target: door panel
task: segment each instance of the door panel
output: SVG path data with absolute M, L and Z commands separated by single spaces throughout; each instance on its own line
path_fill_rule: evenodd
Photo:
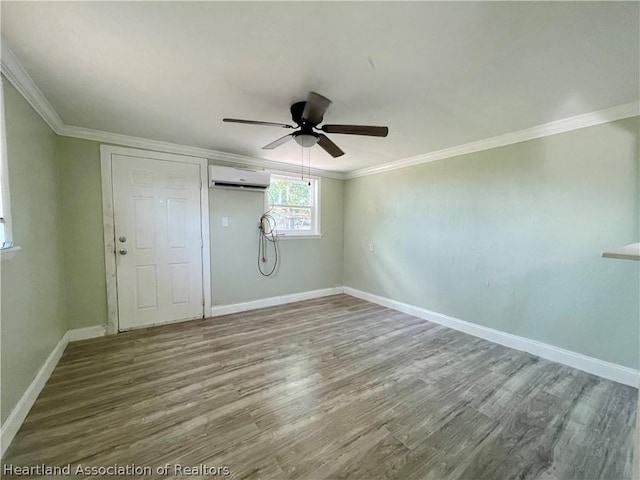
M 171 298 L 172 304 L 189 303 L 189 274 L 188 270 L 189 266 L 187 263 L 179 263 L 170 265 L 171 285 Z
M 118 295 L 118 309 L 120 330 L 178 320 L 203 317 L 202 251 L 200 201 L 200 165 L 117 155 L 112 155 L 112 164 L 116 249 L 116 271 Z
M 139 310 L 153 308 L 157 308 L 157 276 L 156 265 L 140 265 L 135 266 L 136 280 L 136 308 Z
M 155 200 L 153 197 L 148 197 L 137 196 L 133 197 L 134 213 L 135 244 L 137 249 L 154 249 L 155 245 L 155 220 L 154 216 Z
M 177 199 L 173 198 L 167 200 L 168 219 L 167 219 L 169 235 L 169 246 L 172 248 L 186 248 L 186 217 L 188 205 L 186 201 L 182 199 Z

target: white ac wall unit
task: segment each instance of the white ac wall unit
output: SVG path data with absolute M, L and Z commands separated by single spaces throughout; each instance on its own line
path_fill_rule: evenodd
M 236 189 L 248 191 L 264 191 L 270 186 L 271 175 L 269 171 L 247 168 L 241 168 L 213 165 L 209 165 L 209 188 L 216 188 Z

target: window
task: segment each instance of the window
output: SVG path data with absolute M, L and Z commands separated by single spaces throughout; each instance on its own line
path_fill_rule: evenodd
M 290 176 L 278 175 L 272 175 L 270 186 L 267 190 L 267 208 L 276 221 L 278 234 L 287 237 L 320 237 L 320 226 L 319 191 L 320 183 L 319 179 L 314 177 L 302 179 Z
M 6 141 L 4 110 L 3 88 L 2 85 L 3 80 L 0 77 L 0 247 L 4 249 L 12 247 L 11 222 L 9 195 L 9 188 Z

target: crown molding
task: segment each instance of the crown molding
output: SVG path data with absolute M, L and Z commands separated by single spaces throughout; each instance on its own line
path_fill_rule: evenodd
M 169 153 L 206 158 L 211 160 L 297 173 L 300 168 L 296 165 L 253 157 L 155 140 L 75 126 L 65 124 L 62 119 L 35 83 L 11 49 L 4 38 L 1 38 L 1 72 L 4 76 L 19 92 L 57 135 L 90 140 L 111 144 L 138 148 Z M 312 168 L 311 173 L 317 176 L 340 179 L 344 179 L 344 173 Z
M 439 150 L 375 166 L 352 171 L 345 174 L 345 178 L 349 179 L 386 172 L 435 161 L 490 149 L 571 131 L 640 115 L 640 102 L 633 102 L 602 110 L 583 114 L 525 129 L 473 142 Z
M 131 147 L 167 153 L 206 158 L 210 160 L 290 172 L 299 173 L 300 167 L 296 165 L 259 158 L 196 147 L 192 147 L 184 145 L 115 133 L 68 125 L 64 125 L 58 134 L 62 136 L 84 139 L 115 145 Z M 345 179 L 344 173 L 311 168 L 311 174 L 326 178 Z
M 298 166 L 291 164 L 231 153 L 155 140 L 75 126 L 66 125 L 23 67 L 4 39 L 1 38 L 1 72 L 6 77 L 57 135 L 169 153 L 206 158 L 211 160 L 290 172 L 299 172 Z M 421 164 L 490 149 L 597 125 L 640 115 L 640 102 L 632 102 L 603 110 L 592 112 L 481 140 L 435 151 L 345 173 L 311 168 L 311 174 L 318 176 L 339 179 L 349 179 L 386 172 Z
M 1 63 L 0 71 L 13 85 L 55 133 L 59 134 L 64 126 L 64 122 L 24 68 L 13 52 L 9 47 L 5 39 L 1 38 Z

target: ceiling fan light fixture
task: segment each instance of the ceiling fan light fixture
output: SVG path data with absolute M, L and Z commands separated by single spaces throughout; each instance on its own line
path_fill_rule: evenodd
M 300 132 L 293 135 L 296 142 L 297 143 L 304 148 L 308 148 L 313 146 L 317 143 L 319 138 L 317 134 L 313 133 L 304 133 Z

